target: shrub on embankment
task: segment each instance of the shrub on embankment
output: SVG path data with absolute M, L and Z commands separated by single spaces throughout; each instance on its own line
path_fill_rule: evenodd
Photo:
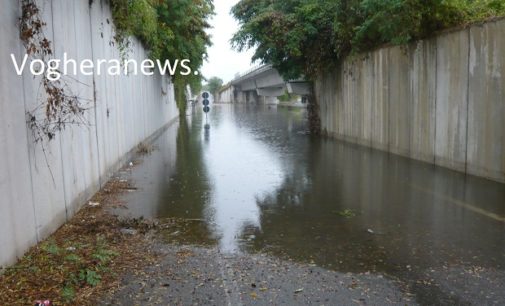
M 234 36 L 232 41 L 239 50 L 256 47 L 253 59 L 272 64 L 287 79 L 294 79 L 304 75 L 311 80 L 318 74 L 333 68 L 347 55 L 371 50 L 386 44 L 402 44 L 428 37 L 441 30 L 505 15 L 505 0 L 321 0 L 241 0 L 231 11 L 240 24 L 240 28 Z
M 210 36 L 205 32 L 210 26 L 207 20 L 213 13 L 214 7 L 211 0 L 111 0 L 112 15 L 117 32 L 115 38 L 123 54 L 128 53 L 128 36 L 136 36 L 150 52 L 150 58 L 164 60 L 189 59 L 193 70 L 198 70 L 207 56 L 207 47 L 211 45 Z M 174 76 L 175 94 L 178 105 L 184 108 L 185 100 L 184 96 L 186 85 L 190 85 L 195 93 L 201 89 L 202 76 L 191 74 L 186 76 L 180 75 Z

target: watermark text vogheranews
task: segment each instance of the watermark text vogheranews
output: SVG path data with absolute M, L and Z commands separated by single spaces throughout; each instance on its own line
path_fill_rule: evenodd
M 136 75 L 140 74 L 148 76 L 154 75 L 156 70 L 162 75 L 168 75 L 173 76 L 178 73 L 184 77 L 193 73 L 198 76 L 198 71 L 192 71 L 189 59 L 164 60 L 164 61 L 159 60 L 143 59 L 140 63 L 134 59 L 127 59 L 123 60 L 115 59 L 96 59 L 98 60 L 85 59 L 78 61 L 67 56 L 69 55 L 65 52 L 62 59 L 52 59 L 45 61 L 41 59 L 32 59 L 26 53 L 20 61 L 14 54 L 11 54 L 11 58 L 16 74 L 20 76 L 27 70 L 34 76 L 46 74 L 48 80 L 53 81 L 58 81 L 62 76 L 71 75 L 76 77 L 79 73 L 86 76 L 107 74 L 111 76 L 128 75 Z

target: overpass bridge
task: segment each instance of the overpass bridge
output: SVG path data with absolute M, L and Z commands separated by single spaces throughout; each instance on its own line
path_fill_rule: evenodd
M 270 65 L 262 65 L 253 68 L 246 72 L 238 76 L 222 88 L 218 93 L 217 101 L 223 103 L 277 103 L 277 97 L 284 95 L 287 91 L 290 94 L 305 96 L 310 93 L 310 84 L 304 80 L 300 79 L 285 81 L 275 68 Z

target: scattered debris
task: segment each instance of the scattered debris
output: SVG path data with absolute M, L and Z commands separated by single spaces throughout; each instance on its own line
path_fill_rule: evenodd
M 148 144 L 144 142 L 142 142 L 138 144 L 137 149 L 137 154 L 141 155 L 145 155 L 149 154 L 155 150 L 155 148 L 152 144 Z
M 91 207 L 96 207 L 100 205 L 100 203 L 98 202 L 93 202 L 91 201 L 87 204 Z
M 384 235 L 384 232 L 376 231 L 375 231 L 371 229 L 367 229 L 367 232 L 374 235 Z
M 129 228 L 121 228 L 120 231 L 122 234 L 129 235 L 135 235 L 137 234 L 137 230 Z

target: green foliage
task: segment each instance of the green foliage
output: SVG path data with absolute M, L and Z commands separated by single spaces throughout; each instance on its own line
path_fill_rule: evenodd
M 298 98 L 299 96 L 292 94 L 291 94 L 286 90 L 282 96 L 277 97 L 280 102 L 289 102 L 293 101 L 293 100 Z
M 81 258 L 78 255 L 74 254 L 70 254 L 64 257 L 64 258 L 66 261 L 78 263 L 79 262 L 81 262 Z
M 185 78 L 176 77 L 173 79 L 174 85 L 175 99 L 176 99 L 178 107 L 180 111 L 180 116 L 184 115 L 182 111 L 186 109 L 186 83 L 184 79 Z
M 349 209 L 342 209 L 344 210 L 336 211 L 335 213 L 342 217 L 347 218 L 351 218 L 356 216 L 356 214 L 353 210 Z
M 286 102 L 290 101 L 291 97 L 290 97 L 289 93 L 285 92 L 282 96 L 277 97 L 278 100 L 282 102 Z
M 119 255 L 118 253 L 111 250 L 105 249 L 107 248 L 98 247 L 92 255 L 91 257 L 94 259 L 98 260 L 101 265 L 109 263 L 111 259 Z
M 129 45 L 128 38 L 130 36 L 135 36 L 145 45 L 149 47 L 154 58 L 159 55 L 159 39 L 157 25 L 157 18 L 156 11 L 147 0 L 111 0 L 112 15 L 116 29 L 115 39 L 118 43 L 121 51 L 126 53 Z
M 128 52 L 129 45 L 128 36 L 136 36 L 149 51 L 151 59 L 169 60 L 173 61 L 177 59 L 181 60 L 186 59 L 190 60 L 192 71 L 198 71 L 207 57 L 207 47 L 211 45 L 210 36 L 205 32 L 210 26 L 207 20 L 213 13 L 214 7 L 211 0 L 111 0 L 112 15 L 116 29 L 116 35 L 115 39 L 118 43 L 120 51 L 124 54 Z M 184 95 L 186 85 L 190 85 L 194 91 L 200 91 L 202 76 L 192 74 L 185 76 L 179 75 L 173 77 L 177 101 L 180 108 L 185 108 L 186 99 Z
M 61 291 L 61 296 L 64 301 L 67 302 L 71 302 L 75 297 L 75 290 L 72 286 L 68 285 L 64 286 Z
M 66 279 L 60 291 L 62 299 L 67 302 L 71 302 L 75 297 L 77 288 L 81 288 L 85 286 L 95 286 L 99 284 L 102 279 L 102 274 L 108 272 L 110 264 L 113 258 L 120 254 L 110 248 L 107 241 L 104 236 L 98 235 L 93 244 L 84 244 L 77 241 L 68 241 L 62 245 L 58 245 L 54 239 L 49 239 L 41 245 L 42 251 L 51 255 L 44 259 L 40 255 L 37 259 L 42 261 L 44 266 L 53 266 L 67 275 Z
M 88 269 L 84 269 L 79 272 L 79 274 L 78 279 L 93 287 L 99 284 L 101 280 L 101 277 L 96 271 Z
M 211 77 L 208 81 L 206 85 L 205 84 L 205 89 L 207 90 L 214 95 L 221 88 L 223 84 L 223 80 L 217 77 Z
M 351 53 L 367 51 L 385 44 L 402 44 L 432 36 L 436 31 L 493 17 L 505 15 L 505 1 L 500 0 L 321 0 L 242 0 L 232 8 L 232 13 L 241 25 L 231 41 L 234 47 L 240 50 L 256 47 L 253 59 L 274 65 L 286 79 L 294 79 L 304 74 L 312 79 L 319 73 L 338 65 L 342 58 Z
M 47 241 L 41 245 L 41 248 L 48 253 L 52 255 L 57 255 L 59 254 L 61 250 L 58 246 L 54 240 L 49 240 Z

